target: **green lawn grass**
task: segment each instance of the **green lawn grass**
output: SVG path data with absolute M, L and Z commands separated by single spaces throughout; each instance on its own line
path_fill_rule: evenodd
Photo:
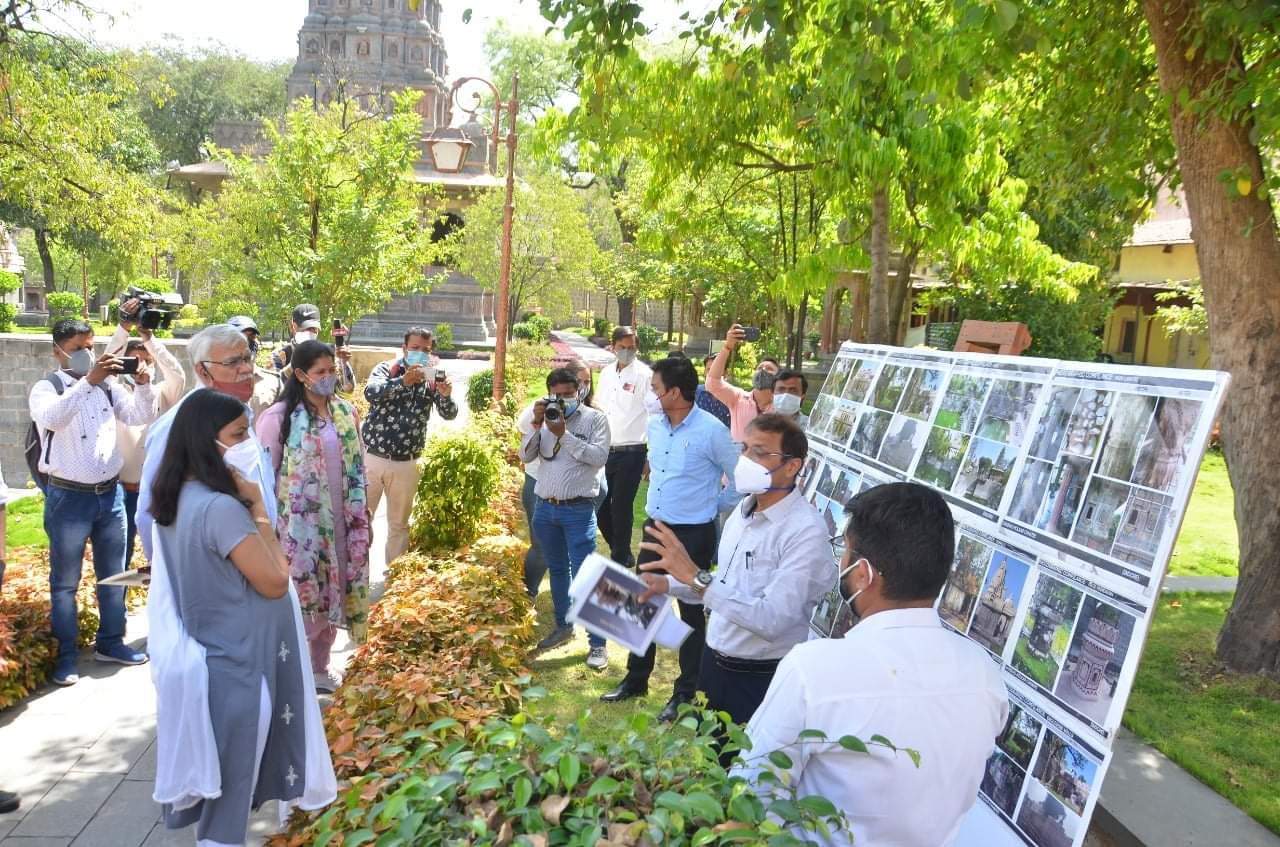
M 1220 452 L 1210 451 L 1204 459 L 1196 483 L 1170 563 L 1169 573 L 1176 575 L 1215 576 L 1236 576 L 1238 571 L 1238 540 L 1233 508 L 1233 494 L 1224 459 Z
M 6 552 L 15 548 L 29 546 L 47 547 L 48 540 L 43 527 L 43 496 L 39 495 L 32 497 L 25 497 L 6 506 L 6 535 L 5 542 Z
M 1237 677 L 1224 673 L 1214 660 L 1216 638 L 1233 595 L 1188 593 L 1162 596 L 1124 718 L 1127 727 L 1269 829 L 1280 835 L 1280 738 L 1275 731 L 1280 724 L 1280 683 L 1257 677 Z

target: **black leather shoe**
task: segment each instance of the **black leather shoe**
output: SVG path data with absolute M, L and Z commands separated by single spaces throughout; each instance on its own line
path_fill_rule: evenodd
M 675 721 L 679 715 L 679 710 L 681 706 L 692 701 L 680 695 L 675 695 L 669 700 L 661 711 L 658 716 L 659 721 L 665 723 L 670 723 Z
M 647 687 L 635 685 L 625 680 L 616 687 L 616 688 L 600 697 L 600 701 L 611 703 L 620 702 L 639 697 L 647 696 Z
M 17 810 L 20 805 L 20 800 L 19 795 L 10 792 L 0 791 L 0 814 L 10 813 Z

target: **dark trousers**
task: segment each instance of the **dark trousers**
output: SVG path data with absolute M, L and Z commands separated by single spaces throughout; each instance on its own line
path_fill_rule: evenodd
M 696 691 L 705 638 L 706 619 L 702 605 L 677 601 L 680 618 L 694 630 L 679 648 L 679 663 L 680 671 L 673 688 L 673 696 L 691 700 Z M 716 529 L 714 520 L 703 524 L 681 525 L 669 525 L 686 549 L 692 561 L 701 568 L 709 568 L 716 554 Z M 656 648 L 651 646 L 644 657 L 629 654 L 625 682 L 636 687 L 646 687 L 654 666 Z M 641 550 L 636 564 L 642 564 L 659 559 L 657 555 L 647 550 Z M 645 527 L 653 525 L 652 519 L 645 521 Z
M 745 726 L 764 699 L 779 664 L 779 660 L 750 660 L 721 655 L 708 647 L 704 649 L 697 686 L 706 694 L 709 709 L 716 712 L 726 712 L 734 723 Z M 717 732 L 720 765 L 729 768 L 740 751 L 726 746 L 729 740 L 726 731 Z
M 533 519 L 536 502 L 534 491 L 537 481 L 525 473 L 521 497 L 523 509 L 529 531 L 529 547 L 524 560 L 524 582 L 529 598 L 535 600 L 547 569 L 546 562 L 533 529 Z
M 135 542 L 137 535 L 136 514 L 140 491 L 124 489 L 124 500 L 126 523 L 125 570 L 132 568 L 132 558 L 135 547 Z
M 605 477 L 609 491 L 597 511 L 597 523 L 610 551 L 610 556 L 616 563 L 630 567 L 634 562 L 631 545 L 634 525 L 633 509 L 636 496 L 643 472 L 647 450 L 614 451 L 610 453 L 605 468 Z

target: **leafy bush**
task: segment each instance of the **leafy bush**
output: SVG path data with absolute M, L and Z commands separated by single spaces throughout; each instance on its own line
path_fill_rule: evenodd
M 521 340 L 532 341 L 537 340 L 535 327 L 531 324 L 527 322 L 518 322 L 512 325 L 512 338 Z
M 596 337 L 610 338 L 614 327 L 611 321 L 606 318 L 602 318 L 596 317 L 593 322 L 593 332 Z
M 493 372 L 491 368 L 474 373 L 469 380 L 466 395 L 466 401 L 469 409 L 473 412 L 483 412 L 489 409 L 492 403 L 493 379 Z
M 210 323 L 224 323 L 232 317 L 241 315 L 256 316 L 259 312 L 259 307 L 255 302 L 231 298 L 220 297 L 205 305 L 206 314 Z
M 541 343 L 549 341 L 552 328 L 552 323 L 550 319 L 540 314 L 532 314 L 526 318 L 525 323 L 529 325 L 532 329 L 534 334 L 531 340 Z
M 641 354 L 646 355 L 650 354 L 658 350 L 663 343 L 661 332 L 654 327 L 646 324 L 638 326 L 636 330 L 637 338 L 637 345 Z
M 57 321 L 68 318 L 78 319 L 83 316 L 84 301 L 80 294 L 73 292 L 54 292 L 47 295 L 47 303 L 50 327 L 54 325 Z
M 0 303 L 0 332 L 9 332 L 13 328 L 17 313 L 17 308 L 14 304 L 8 303 Z
M 451 323 L 441 322 L 435 325 L 433 332 L 433 338 L 436 350 L 446 351 L 455 350 L 455 345 Z
M 543 383 L 555 357 L 555 351 L 547 344 L 521 341 L 508 347 L 506 378 L 507 395 L 521 399 L 525 396 L 529 388 L 534 382 Z
M 131 281 L 130 285 L 151 293 L 168 293 L 174 291 L 172 282 L 168 279 L 159 277 L 147 276 L 140 276 Z
M 21 279 L 16 274 L 6 271 L 0 271 L 0 300 L 18 290 L 21 286 Z M 0 302 L 0 332 L 7 332 L 12 329 L 17 312 L 17 306 L 13 304 Z
M 499 449 L 496 443 L 481 433 L 470 430 L 444 432 L 429 440 L 422 458 L 423 471 L 412 515 L 411 544 L 415 551 L 452 550 L 472 542 L 479 536 L 483 521 L 499 482 Z

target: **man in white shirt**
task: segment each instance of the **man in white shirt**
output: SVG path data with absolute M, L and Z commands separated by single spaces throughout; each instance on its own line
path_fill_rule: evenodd
M 807 439 L 796 423 L 786 416 L 765 413 L 748 424 L 733 480 L 738 491 L 748 495 L 731 511 L 720 537 L 716 572 L 698 569 L 673 531 L 659 522 L 640 546 L 662 557 L 639 567 L 641 571 L 665 571 L 667 575 L 641 574 L 653 594 L 670 594 L 686 602 L 701 603 L 708 612 L 705 644 L 697 687 L 706 693 L 710 709 L 727 712 L 736 723 L 746 723 L 761 703 L 780 661 L 793 647 L 807 640 L 809 619 L 821 596 L 830 590 L 834 569 L 830 542 L 823 518 L 799 491 L 795 483 L 807 457 Z
M 154 398 L 146 365 L 141 363 L 134 377 L 137 387 L 132 393 L 121 387 L 114 376 L 123 368 L 120 358 L 107 354 L 93 358 L 93 331 L 85 321 L 64 318 L 53 326 L 53 354 L 61 369 L 36 383 L 29 394 L 29 409 L 39 437 L 39 471 L 47 476 L 44 523 L 50 546 L 51 622 L 59 647 L 52 682 L 61 685 L 76 684 L 79 629 L 76 598 L 87 543 L 92 545 L 100 619 L 94 656 L 98 661 L 132 665 L 145 663 L 147 657 L 124 644 L 126 617 L 123 586 L 101 586 L 100 581 L 124 571 L 126 525 L 123 490 L 118 479 L 124 462 L 117 441 L 117 421 L 127 425 L 145 425 L 155 418 Z
M 949 845 L 977 795 L 986 760 L 1008 716 L 1007 693 L 997 665 L 979 645 L 943 627 L 932 605 L 947 578 L 954 552 L 954 523 L 948 507 L 937 492 L 916 483 L 893 483 L 865 491 L 849 501 L 846 549 L 836 586 L 860 622 L 842 639 L 811 641 L 796 647 L 782 662 L 766 696 L 746 730 L 752 744 L 736 773 L 755 779 L 764 770 L 778 771 L 768 755 L 781 750 L 791 763 L 783 784 L 794 786 L 799 796 L 823 796 L 846 814 L 849 826 L 826 840 L 806 832 L 805 837 L 833 845 Z M 863 741 L 868 751 L 859 753 L 838 743 L 848 735 Z M 775 782 L 759 783 L 762 796 L 779 791 Z M 826 740 L 800 736 L 805 730 L 822 732 Z M 870 741 L 881 735 L 898 749 Z
M 612 334 L 612 348 L 617 362 L 602 370 L 595 396 L 596 405 L 607 415 L 612 441 L 605 469 L 607 493 L 597 512 L 597 523 L 610 549 L 610 557 L 619 564 L 629 567 L 633 566 L 632 539 L 634 524 L 634 502 L 644 470 L 647 455 L 646 436 L 649 415 L 644 401 L 650 389 L 651 369 L 637 358 L 637 334 L 631 326 L 618 326 Z

